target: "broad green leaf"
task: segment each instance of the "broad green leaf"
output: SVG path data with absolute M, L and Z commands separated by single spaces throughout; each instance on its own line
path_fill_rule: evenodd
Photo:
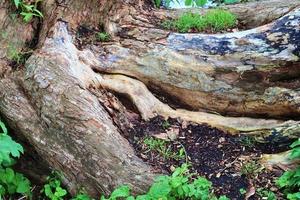
M 19 182 L 19 184 L 17 186 L 16 192 L 22 194 L 28 194 L 30 191 L 30 182 L 24 177 L 23 181 Z
M 21 2 L 20 0 L 14 0 L 14 5 L 15 3 L 16 8 L 19 8 L 19 6 Z
M 6 190 L 4 186 L 0 184 L 0 197 L 4 195 L 6 192 Z
M 125 198 L 129 196 L 130 194 L 130 190 L 128 186 L 122 186 L 118 188 L 112 192 L 110 199 L 116 199 L 121 197 Z
M 187 6 L 191 6 L 193 1 L 194 0 L 185 0 L 185 5 Z
M 0 121 L 0 127 L 2 130 L 1 129 L 2 133 L 1 131 L 0 134 L 8 134 L 7 128 L 6 127 L 4 123 Z
M 300 148 L 296 148 L 292 150 L 290 155 L 290 159 L 300 158 Z
M 60 187 L 57 187 L 55 192 L 54 195 L 54 196 L 59 197 L 64 197 L 67 193 L 68 192 L 64 189 Z
M 300 138 L 294 142 L 290 145 L 291 148 L 295 148 L 296 146 L 300 146 Z
M 165 197 L 167 197 L 170 192 L 171 192 L 171 188 L 168 181 L 166 180 L 158 182 L 157 182 L 152 185 L 150 189 L 148 194 L 152 197 L 151 198 L 155 199 L 159 199 Z
M 300 198 L 300 192 L 296 192 L 298 193 L 289 194 L 287 195 L 287 199 L 290 200 L 299 200 Z
M 226 4 L 230 4 L 237 3 L 239 1 L 237 0 L 224 0 L 225 5 Z
M 207 2 L 207 0 L 196 0 L 196 4 L 197 6 L 201 6 L 201 7 L 205 5 Z
M 19 144 L 12 140 L 10 136 L 2 134 L 1 136 L 0 134 L 0 163 L 1 165 L 4 161 L 8 162 L 11 162 L 10 154 L 13 157 L 19 158 L 20 157 L 20 153 L 22 153 L 24 152 L 23 147 Z
M 23 17 L 23 20 L 27 23 L 31 20 L 34 15 L 33 13 L 22 12 L 20 13 Z
M 15 174 L 13 170 L 10 168 L 6 168 L 5 172 L 6 182 L 7 183 L 13 183 L 14 177 L 15 179 Z

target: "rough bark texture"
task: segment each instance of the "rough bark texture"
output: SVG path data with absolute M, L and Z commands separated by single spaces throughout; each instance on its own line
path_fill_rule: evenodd
M 135 192 L 144 191 L 153 180 L 155 174 L 152 169 L 135 156 L 133 149 L 121 135 L 128 124 L 126 120 L 126 113 L 120 102 L 103 92 L 106 89 L 128 96 L 145 120 L 159 114 L 168 117 L 180 117 L 185 120 L 208 124 L 232 133 L 251 134 L 259 135 L 263 141 L 270 135 L 277 140 L 283 137 L 299 137 L 300 124 L 296 117 L 300 114 L 299 75 L 300 13 L 298 1 L 288 1 L 284 4 L 277 0 L 267 1 L 261 4 L 265 11 L 253 4 L 227 7 L 238 15 L 240 20 L 247 27 L 263 25 L 257 28 L 240 32 L 216 35 L 171 33 L 158 27 L 159 21 L 166 18 L 178 16 L 183 11 L 152 11 L 147 2 L 134 0 L 120 1 L 122 0 L 104 1 L 92 0 L 88 3 L 80 0 L 58 2 L 54 0 L 49 0 L 41 4 L 45 17 L 40 29 L 38 49 L 27 61 L 25 67 L 12 71 L 7 64 L 7 49 L 3 48 L 0 52 L 0 114 L 5 118 L 12 129 L 25 137 L 52 168 L 62 171 L 65 178 L 64 182 L 73 194 L 82 187 L 95 197 L 102 193 L 108 193 L 115 187 L 122 184 L 129 184 Z M 19 39 L 23 42 L 16 47 L 20 49 L 25 48 L 25 40 L 33 38 L 36 32 L 33 24 L 19 25 L 7 20 L 8 4 L 6 0 L 1 8 L 0 19 L 0 27 L 9 27 L 9 36 L 1 39 L 0 46 L 5 45 Z M 78 51 L 74 41 L 76 29 L 81 25 L 96 27 L 102 24 L 106 31 L 113 35 L 113 41 L 98 46 L 89 45 Z M 174 109 L 163 103 L 152 94 L 152 89 L 178 101 L 190 110 Z M 31 31 L 25 34 L 19 29 Z M 262 24 L 275 20 L 272 24 Z M 255 8 L 259 11 L 250 13 Z

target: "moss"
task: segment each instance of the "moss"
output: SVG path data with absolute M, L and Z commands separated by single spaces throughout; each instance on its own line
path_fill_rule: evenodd
M 96 33 L 96 39 L 101 42 L 108 42 L 111 38 L 109 34 L 105 32 L 100 32 Z
M 167 29 L 171 29 L 175 30 L 179 32 L 191 32 L 189 31 L 199 32 L 208 30 L 219 31 L 226 30 L 226 29 L 234 27 L 236 24 L 236 16 L 228 11 L 220 9 L 213 9 L 211 10 L 210 10 L 204 15 L 197 14 L 189 12 L 190 13 L 186 13 L 181 16 L 176 20 L 171 20 L 165 21 L 162 25 L 163 27 Z

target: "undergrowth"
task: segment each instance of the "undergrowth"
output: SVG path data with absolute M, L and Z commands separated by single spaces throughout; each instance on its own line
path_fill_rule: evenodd
M 236 16 L 228 11 L 220 9 L 211 9 L 204 15 L 189 12 L 182 15 L 177 19 L 175 20 L 168 20 L 162 23 L 163 28 L 174 30 L 180 32 L 198 32 L 210 30 L 213 31 L 221 31 L 226 30 L 235 26 L 237 21 Z
M 205 178 L 197 176 L 189 171 L 189 165 L 186 163 L 180 167 L 176 168 L 171 175 L 164 175 L 158 177 L 145 194 L 134 196 L 131 192 L 129 186 L 121 186 L 116 189 L 107 197 L 101 195 L 100 200 L 115 200 L 119 199 L 132 200 L 192 200 L 229 200 L 226 196 L 217 197 L 214 193 L 212 183 Z M 8 131 L 4 123 L 0 119 L 0 200 L 5 199 L 31 199 L 32 197 L 30 182 L 24 175 L 14 171 L 12 167 L 15 162 L 15 158 L 19 158 L 24 151 L 23 147 L 8 135 Z M 62 175 L 58 173 L 53 173 L 47 180 L 40 193 L 42 199 L 59 200 L 69 199 L 76 200 L 93 200 L 93 198 L 89 197 L 83 189 L 76 197 L 71 198 L 69 193 L 63 187 L 61 180 Z M 283 191 L 287 199 L 292 200 L 300 200 L 300 167 L 286 172 L 277 180 L 277 184 Z M 152 138 L 143 142 L 148 145 L 150 149 L 160 149 L 164 152 L 166 143 Z M 289 159 L 295 160 L 300 159 L 300 139 L 299 139 L 291 145 L 292 149 L 290 154 Z M 275 200 L 276 198 L 275 194 L 262 188 L 258 188 L 256 192 L 262 199 Z M 244 174 L 252 174 L 256 172 L 258 168 L 255 164 L 251 163 L 244 169 Z M 246 190 L 241 188 L 239 193 L 245 194 Z
M 42 18 L 43 16 L 42 12 L 38 9 L 38 5 L 42 0 L 29 1 L 29 3 L 23 0 L 11 0 L 21 16 L 23 17 L 23 19 L 26 23 L 30 21 L 34 17 Z
M 6 127 L 3 122 L 0 121 L 0 178 L 0 199 L 4 199 L 5 197 L 9 197 L 9 199 L 22 195 L 26 197 L 31 197 L 30 185 L 30 181 L 20 173 L 13 171 L 12 167 L 15 163 L 15 158 L 19 158 L 24 151 L 22 146 L 14 141 L 12 139 L 9 135 Z
M 296 169 L 287 171 L 277 180 L 277 184 L 283 191 L 287 198 L 287 199 L 292 200 L 300 200 L 300 167 L 299 165 Z M 300 160 L 300 138 L 294 142 L 291 146 L 292 149 L 290 155 L 289 154 L 289 159 L 293 160 L 298 161 Z
M 207 2 L 207 0 L 184 0 L 185 5 L 188 6 L 195 6 L 199 7 L 204 6 Z M 159 8 L 161 6 L 162 2 L 162 0 L 154 0 L 154 3 L 155 7 Z M 180 2 L 180 0 L 165 0 L 165 2 L 167 6 L 172 2 Z

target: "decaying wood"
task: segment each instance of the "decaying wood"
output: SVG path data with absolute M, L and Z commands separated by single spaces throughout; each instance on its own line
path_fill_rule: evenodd
M 149 44 L 144 41 L 137 42 L 132 40 L 117 44 L 104 46 L 104 52 L 110 52 L 104 55 L 95 52 L 97 59 L 95 69 L 101 72 L 122 74 L 136 78 L 143 82 L 150 87 L 154 87 L 196 110 L 208 110 L 222 114 L 235 116 L 288 117 L 295 117 L 300 115 L 300 98 L 298 89 L 300 72 L 299 63 L 299 31 L 300 10 L 296 9 L 273 23 L 253 29 L 240 32 L 217 35 L 193 34 L 183 34 L 173 33 L 159 43 Z M 125 47 L 125 42 L 131 44 L 129 48 Z
M 181 11 L 174 11 L 154 10 L 147 4 L 137 0 L 89 1 L 74 0 L 70 2 L 50 0 L 43 2 L 42 7 L 45 16 L 39 36 L 39 48 L 27 61 L 25 67 L 14 71 L 8 67 L 6 49 L 0 53 L 0 113 L 6 120 L 11 128 L 25 137 L 52 168 L 64 172 L 64 182 L 73 194 L 83 187 L 92 195 L 96 197 L 101 193 L 107 194 L 118 185 L 127 184 L 136 192 L 144 191 L 150 184 L 156 175 L 152 168 L 141 161 L 136 155 L 126 139 L 121 136 L 122 130 L 104 104 L 108 97 L 95 95 L 95 91 L 110 90 L 127 96 L 137 108 L 143 118 L 148 119 L 156 115 L 162 115 L 166 117 L 179 117 L 185 120 L 209 124 L 231 133 L 250 134 L 258 135 L 264 141 L 270 136 L 276 139 L 284 137 L 299 137 L 299 122 L 297 118 L 300 112 L 299 80 L 300 72 L 299 59 L 300 29 L 299 25 L 300 15 L 299 2 L 289 0 L 284 4 L 277 0 L 262 2 L 266 9 L 251 13 L 256 4 L 250 4 L 228 7 L 239 16 L 240 21 L 247 27 L 260 26 L 246 31 L 216 35 L 198 34 L 180 34 L 161 29 L 158 25 L 162 19 L 178 16 Z M 112 41 L 98 46 L 90 45 L 77 49 L 74 40 L 76 30 L 80 25 L 99 26 L 100 23 L 113 36 Z M 32 24 L 20 26 L 14 24 L 10 21 L 8 26 L 15 39 L 22 39 L 22 44 L 18 45 L 18 50 L 25 46 L 24 40 L 33 38 L 35 32 Z M 152 94 L 153 89 L 159 91 L 161 95 L 175 98 L 190 109 L 174 109 L 163 103 Z M 5 27 L 5 14 L 0 13 L 0 27 Z M 9 44 L 9 37 L 0 41 L 0 46 Z M 30 30 L 26 35 L 18 29 Z M 7 13 L 8 7 L 2 8 Z M 274 20 L 271 24 L 262 25 Z

